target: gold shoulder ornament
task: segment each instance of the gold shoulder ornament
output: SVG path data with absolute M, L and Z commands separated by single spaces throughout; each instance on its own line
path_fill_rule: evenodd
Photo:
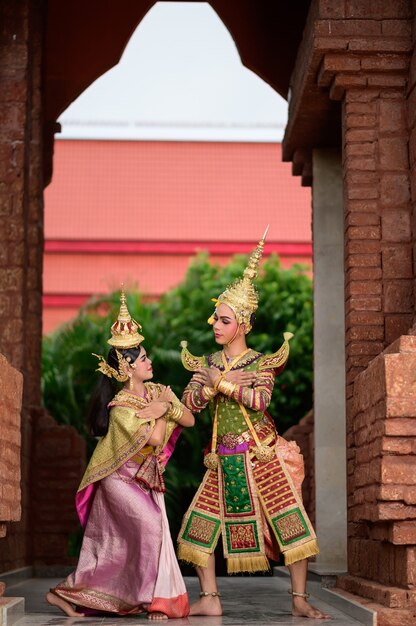
M 262 356 L 259 360 L 258 364 L 258 368 L 265 369 L 277 369 L 283 367 L 286 363 L 288 359 L 289 355 L 289 341 L 294 335 L 290 332 L 283 333 L 284 341 L 282 345 L 275 353 L 267 355 Z
M 182 363 L 185 369 L 189 371 L 195 371 L 201 368 L 206 367 L 206 360 L 204 356 L 200 357 L 195 356 L 191 354 L 187 348 L 187 341 L 181 341 L 180 345 L 182 349 L 181 353 L 181 357 Z

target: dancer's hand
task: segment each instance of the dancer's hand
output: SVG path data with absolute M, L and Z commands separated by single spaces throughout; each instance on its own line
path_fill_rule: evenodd
M 144 408 L 136 412 L 139 418 L 148 420 L 153 419 L 158 419 L 165 414 L 169 407 L 169 402 L 165 401 L 160 401 L 159 399 L 153 400 Z
M 157 399 L 162 402 L 172 402 L 174 399 L 174 394 L 170 387 L 171 386 L 167 386 L 165 387 L 164 387 Z
M 257 376 L 255 372 L 240 370 L 234 370 L 226 373 L 224 377 L 226 381 L 230 382 L 236 385 L 249 387 L 256 382 Z
M 210 387 L 214 387 L 215 382 L 221 375 L 220 369 L 213 367 L 209 368 L 202 368 L 197 370 L 194 375 L 193 380 L 199 383 Z

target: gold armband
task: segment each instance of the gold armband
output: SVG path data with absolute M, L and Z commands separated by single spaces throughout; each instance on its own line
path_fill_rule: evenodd
M 206 385 L 204 385 L 201 390 L 201 392 L 205 400 L 209 401 L 213 397 L 215 396 L 217 392 L 215 388 L 210 387 Z
M 218 391 L 218 385 L 224 380 L 223 375 L 224 374 L 220 374 L 220 375 L 215 381 L 213 387 L 216 392 Z
M 164 417 L 168 420 L 170 420 L 174 422 L 179 422 L 183 415 L 184 411 L 184 405 L 180 404 L 178 404 L 170 403 L 170 407 L 167 412 L 166 412 Z
M 234 392 L 237 386 L 230 382 L 223 379 L 218 380 L 220 381 L 216 381 L 216 383 L 214 386 L 216 390 L 227 396 L 231 396 Z

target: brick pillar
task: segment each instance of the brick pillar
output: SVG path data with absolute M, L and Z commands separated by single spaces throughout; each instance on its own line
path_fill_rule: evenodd
M 406 367 L 413 369 L 414 345 L 411 338 L 393 344 L 385 355 L 382 351 L 411 327 L 414 315 L 414 269 L 412 255 L 412 206 L 411 202 L 408 122 L 415 113 L 407 108 L 409 65 L 413 44 L 411 34 L 412 3 L 406 1 L 367 3 L 352 0 L 343 4 L 335 18 L 319 21 L 318 30 L 330 51 L 323 56 L 318 75 L 319 86 L 328 88 L 329 98 L 342 102 L 342 131 L 344 187 L 347 414 L 348 478 L 348 566 L 351 576 L 341 579 L 340 583 L 344 588 L 389 607 L 378 611 L 378 624 L 412 624 L 416 605 L 414 591 L 415 536 L 413 529 L 416 517 L 413 481 L 416 465 L 416 449 L 413 441 L 414 435 L 411 380 L 406 375 Z
M 0 262 L 2 269 L 0 277 L 0 347 L 16 368 L 30 374 L 30 380 L 25 387 L 28 404 L 40 404 L 41 288 L 43 241 L 43 191 L 41 161 L 42 152 L 41 137 L 41 76 L 42 2 L 26 0 L 17 4 L 12 0 L 5 0 L 1 5 L 2 32 L 0 63 L 0 76 L 2 87 L 0 94 L 0 149 L 2 157 L 0 161 L 0 236 L 3 243 L 0 253 Z
M 344 187 L 346 343 L 349 571 L 353 575 L 340 582 L 345 588 L 386 606 L 377 608 L 379 625 L 413 625 L 416 606 L 414 597 L 415 545 L 414 526 L 416 522 L 413 477 L 415 470 L 413 379 L 406 375 L 406 366 L 414 373 L 414 364 L 409 355 L 411 340 L 394 343 L 387 355 L 381 353 L 412 326 L 415 314 L 414 279 L 416 267 L 413 256 L 416 230 L 415 206 L 416 202 L 416 89 L 415 37 L 412 30 L 416 5 L 410 0 L 366 2 L 362 0 L 313 0 L 291 84 L 290 115 L 284 143 L 284 158 L 294 160 L 294 174 L 304 173 L 310 150 L 323 145 L 337 145 L 337 111 L 334 100 L 341 104 L 341 112 Z
M 0 350 L 14 367 L 24 374 L 23 404 L 21 428 L 22 446 L 22 520 L 8 528 L 7 538 L 1 540 L 0 566 L 2 570 L 26 565 L 30 559 L 31 537 L 29 530 L 29 507 L 32 430 L 31 407 L 40 405 L 41 393 L 40 386 L 42 303 L 43 209 L 42 152 L 42 97 L 41 90 L 43 29 L 46 3 L 42 0 L 4 0 L 0 5 L 0 21 L 2 28 L 0 44 L 0 239 L 2 243 L 0 250 Z
M 413 41 L 413 49 L 408 80 L 407 101 L 407 122 L 409 133 L 409 159 L 410 171 L 411 193 L 412 217 L 412 241 L 413 263 L 413 278 L 416 274 L 416 24 L 413 19 L 412 39 Z M 416 334 L 416 311 L 413 322 L 414 324 L 412 332 Z M 411 259 L 407 259 L 407 263 L 411 263 Z

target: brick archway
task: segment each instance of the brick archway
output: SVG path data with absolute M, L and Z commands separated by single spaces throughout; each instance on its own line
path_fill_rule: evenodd
M 284 159 L 293 162 L 293 171 L 306 184 L 313 183 L 317 150 L 342 149 L 345 285 L 345 341 L 348 478 L 348 534 L 349 575 L 339 582 L 346 588 L 379 604 L 378 613 L 387 625 L 390 611 L 399 609 L 401 618 L 409 621 L 416 605 L 413 589 L 414 582 L 415 537 L 411 527 L 415 514 L 414 475 L 405 470 L 414 466 L 415 446 L 413 381 L 405 376 L 415 357 L 414 338 L 400 339 L 414 323 L 414 274 L 415 135 L 414 8 L 410 0 L 366 2 L 362 0 L 314 0 L 293 6 L 289 3 L 273 3 L 261 9 L 254 1 L 211 0 L 212 5 L 236 40 L 243 62 L 285 96 L 290 91 L 290 114 L 284 142 Z M 11 562 L 17 566 L 33 561 L 33 544 L 28 539 L 33 431 L 48 422 L 40 417 L 40 364 L 43 220 L 42 192 L 51 175 L 54 127 L 58 114 L 93 80 L 117 61 L 129 36 L 153 2 L 122 3 L 115 14 L 91 1 L 87 9 L 79 2 L 48 3 L 44 0 L 24 0 L 19 4 L 6 0 L 1 7 L 4 32 L 0 65 L 3 87 L 0 97 L 2 172 L 0 206 L 2 236 L 0 292 L 0 349 L 25 377 L 22 423 L 23 443 L 23 514 Z M 94 23 L 95 47 L 91 46 L 91 30 L 86 15 Z M 372 556 L 363 564 L 360 551 Z

